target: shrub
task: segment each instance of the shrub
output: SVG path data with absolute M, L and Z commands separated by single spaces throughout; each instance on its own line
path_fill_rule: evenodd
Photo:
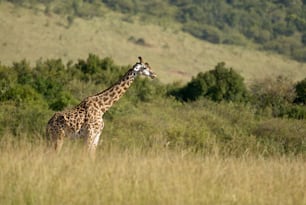
M 49 107 L 53 110 L 58 111 L 62 110 L 66 107 L 70 105 L 74 105 L 78 102 L 77 101 L 70 93 L 63 91 L 61 91 L 56 97 L 56 98 L 51 101 L 49 105 Z
M 44 104 L 42 96 L 37 93 L 31 86 L 27 85 L 25 85 L 15 84 L 8 88 L 6 92 L 5 92 L 0 95 L 0 100 L 3 101 L 11 101 L 15 103 L 18 106 L 25 103 L 29 104 L 35 103 Z
M 76 66 L 79 69 L 85 74 L 91 74 L 91 75 L 96 73 L 100 70 L 101 66 L 101 62 L 99 57 L 98 56 L 93 54 L 89 54 L 89 55 L 86 61 L 82 60 L 79 60 Z
M 295 103 L 298 103 L 306 105 L 306 78 L 296 84 L 295 86 L 296 94 Z
M 300 119 L 298 120 L 306 119 L 306 106 L 300 105 L 292 105 L 287 107 L 287 115 L 289 118 Z
M 194 78 L 184 87 L 172 93 L 178 98 L 180 98 L 185 101 L 191 100 L 195 100 L 201 97 L 205 97 L 210 99 L 214 101 L 223 101 L 221 100 L 230 101 L 234 101 L 238 102 L 241 101 L 245 101 L 248 95 L 247 90 L 242 77 L 231 68 L 226 68 L 223 62 L 217 65 L 214 70 L 209 71 L 205 73 L 200 73 Z
M 300 47 L 300 40 L 294 37 L 279 37 L 279 38 L 266 42 L 263 46 L 264 49 L 271 50 L 278 52 L 278 53 L 287 55 L 292 56 L 294 50 Z
M 300 61 L 304 61 L 305 63 L 306 59 L 306 48 L 304 47 L 300 47 L 302 48 L 298 48 L 292 49 L 292 57 L 296 60 Z
M 278 76 L 276 79 L 268 78 L 255 82 L 251 87 L 251 92 L 253 99 L 253 103 L 260 112 L 268 108 L 272 108 L 272 115 L 276 117 L 285 116 L 287 113 L 287 107 L 294 101 L 295 97 L 295 91 L 294 86 L 292 81 L 287 78 L 283 76 Z
M 306 45 L 306 32 L 302 34 L 301 39 L 301 41 L 305 47 Z
M 108 57 L 101 59 L 96 55 L 90 53 L 86 61 L 83 60 L 79 60 L 77 64 L 75 66 L 76 69 L 82 71 L 83 75 L 81 75 L 81 79 L 87 82 L 89 81 L 93 81 L 97 84 L 106 84 L 108 85 L 115 82 L 119 77 L 119 76 L 123 74 L 122 71 L 123 68 L 126 69 L 125 67 L 120 67 L 114 64 L 114 61 L 110 58 Z
M 30 63 L 25 60 L 20 61 L 22 62 L 14 62 L 13 65 L 13 69 L 17 74 L 17 79 L 18 83 L 23 84 L 27 84 L 31 83 L 32 80 L 31 73 Z
M 283 154 L 294 154 L 301 153 L 305 152 L 306 140 L 305 142 L 306 131 L 302 121 L 299 122 L 291 120 L 277 119 L 272 119 L 258 124 L 257 128 L 254 128 L 253 133 L 261 143 L 263 143 L 267 148 L 267 152 L 273 152 L 277 151 Z

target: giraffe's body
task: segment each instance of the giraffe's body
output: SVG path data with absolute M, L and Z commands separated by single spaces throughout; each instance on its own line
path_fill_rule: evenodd
M 153 78 L 157 76 L 151 71 L 149 66 L 147 63 L 143 64 L 141 57 L 139 57 L 141 63 L 136 63 L 119 81 L 109 88 L 95 95 L 87 97 L 77 106 L 70 110 L 55 113 L 48 123 L 46 131 L 50 141 L 56 150 L 60 150 L 64 140 L 64 138 L 83 138 L 86 143 L 88 151 L 93 155 L 98 144 L 101 133 L 104 127 L 103 116 L 106 111 L 127 91 L 138 74 L 141 74 Z

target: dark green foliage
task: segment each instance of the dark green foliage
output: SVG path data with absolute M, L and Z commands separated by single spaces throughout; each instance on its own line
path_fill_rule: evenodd
M 297 48 L 292 50 L 292 54 L 294 58 L 295 59 L 299 61 L 306 61 L 306 48 L 305 46 L 301 48 Z
M 295 119 L 300 119 L 298 120 L 305 119 L 306 119 L 306 106 L 304 105 L 289 105 L 288 107 L 287 105 L 286 113 L 287 117 Z
M 17 63 L 13 63 L 13 69 L 17 74 L 17 82 L 21 84 L 26 84 L 31 83 L 32 78 L 31 77 L 30 70 L 31 72 L 30 64 L 25 60 L 20 61 L 22 62 Z
M 86 62 L 82 60 L 79 60 L 77 67 L 79 69 L 85 74 L 89 74 L 92 75 L 97 73 L 101 68 L 101 63 L 99 57 L 93 54 L 89 54 L 88 58 L 87 58 Z
M 205 73 L 200 73 L 190 81 L 187 85 L 180 89 L 172 93 L 175 95 L 175 96 L 185 101 L 194 100 L 198 99 L 202 97 L 205 97 L 217 102 L 225 100 L 226 101 L 231 101 L 238 102 L 245 101 L 247 97 L 247 90 L 244 84 L 242 77 L 231 68 L 226 68 L 224 63 L 219 63 L 214 70 L 209 71 Z
M 302 42 L 305 47 L 306 45 L 306 33 L 303 33 L 301 39 Z
M 115 65 L 112 59 L 108 57 L 101 59 L 96 55 L 90 53 L 86 61 L 82 60 L 79 60 L 75 67 L 82 72 L 81 76 L 82 80 L 89 81 L 93 81 L 97 84 L 104 83 L 102 84 L 107 84 L 114 83 L 119 77 L 119 76 L 123 74 L 127 68 L 120 68 L 119 66 Z
M 249 0 L 245 1 L 212 1 L 176 0 L 172 0 L 168 3 L 177 8 L 175 19 L 183 24 L 184 30 L 197 37 L 216 43 L 220 43 L 220 37 L 222 37 L 222 42 L 227 43 L 232 42 L 240 44 L 230 34 L 234 31 L 238 32 L 247 38 L 261 45 L 266 49 L 270 49 L 283 54 L 291 56 L 298 60 L 305 61 L 295 50 L 300 49 L 303 44 L 293 35 L 298 32 L 304 32 L 306 28 L 306 6 L 300 1 L 296 1 L 287 3 L 276 1 L 253 1 Z M 290 38 L 286 41 L 296 42 L 290 47 L 282 47 L 284 38 Z M 265 46 L 271 39 L 274 42 L 275 46 Z M 207 30 L 206 27 L 211 27 L 212 29 Z
M 301 104 L 306 105 L 306 78 L 296 84 L 295 87 L 296 94 L 295 103 L 297 103 Z
M 101 8 L 100 10 L 101 3 L 98 1 L 94 1 L 90 2 L 82 0 L 70 0 L 68 1 L 64 1 L 60 3 L 55 4 L 53 9 L 53 13 L 54 12 L 58 14 L 71 16 L 67 19 L 68 21 L 68 26 L 70 26 L 73 22 L 73 18 L 74 16 L 83 18 L 87 19 L 91 19 L 93 17 L 102 16 L 103 14 Z M 55 1 L 50 0 L 49 2 L 44 4 L 50 5 L 50 4 Z
M 74 105 L 77 104 L 78 101 L 68 92 L 64 91 L 62 91 L 58 93 L 55 99 L 50 101 L 49 107 L 53 110 L 58 110 L 56 111 L 62 110 L 66 107 L 70 105 Z

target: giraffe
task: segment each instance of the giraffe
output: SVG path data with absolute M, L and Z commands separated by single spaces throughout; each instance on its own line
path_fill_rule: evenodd
M 72 139 L 77 138 L 83 138 L 89 154 L 93 156 L 95 155 L 95 151 L 99 141 L 101 133 L 104 127 L 103 116 L 106 111 L 117 101 L 119 100 L 131 85 L 135 78 L 139 75 L 143 75 L 152 79 L 156 77 L 156 75 L 151 69 L 148 63 L 144 63 L 141 57 L 138 57 L 140 61 L 130 68 L 122 78 L 118 80 L 115 84 L 103 91 L 94 95 L 87 97 L 72 109 L 55 113 L 47 123 L 46 132 L 48 140 L 55 150 L 59 152 L 64 142 L 64 138 L 68 138 Z

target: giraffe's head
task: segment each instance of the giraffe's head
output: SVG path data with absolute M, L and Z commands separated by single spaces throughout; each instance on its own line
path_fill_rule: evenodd
M 152 70 L 148 63 L 144 63 L 142 59 L 143 58 L 139 56 L 139 58 L 138 56 L 139 62 L 136 63 L 133 67 L 134 68 L 132 68 L 135 73 L 149 77 L 153 79 L 154 78 L 157 76 Z

